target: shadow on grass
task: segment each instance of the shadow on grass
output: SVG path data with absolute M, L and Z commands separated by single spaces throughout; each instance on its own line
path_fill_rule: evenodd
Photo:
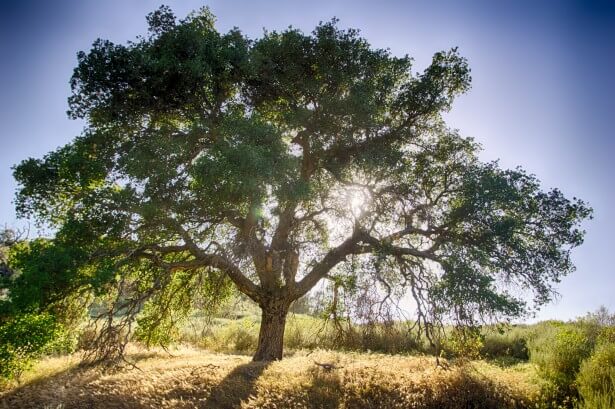
M 57 372 L 52 375 L 35 379 L 19 385 L 8 390 L 0 391 L 0 409 L 15 409 L 22 408 L 47 407 L 48 402 L 62 402 L 64 399 L 64 393 L 65 385 L 73 378 L 79 374 L 86 371 L 78 365 L 71 367 Z
M 249 398 L 255 391 L 256 382 L 269 363 L 246 363 L 236 367 L 219 382 L 212 382 L 212 377 L 202 377 L 195 373 L 190 375 L 174 387 L 156 392 L 147 391 L 142 395 L 136 388 L 131 395 L 124 390 L 113 388 L 114 380 L 108 381 L 100 380 L 103 373 L 97 366 L 87 365 L 78 365 L 44 378 L 34 380 L 5 392 L 0 392 L 0 409 L 39 408 L 60 408 L 64 409 L 99 408 L 146 408 L 159 407 L 162 400 L 191 401 L 200 408 L 211 408 L 222 409 L 239 407 L 241 402 Z M 136 378 L 142 375 L 139 370 L 130 370 Z M 142 355 L 141 359 L 152 358 L 148 355 Z M 210 369 L 215 373 L 216 369 Z
M 249 398 L 255 391 L 256 382 L 263 372 L 269 366 L 270 362 L 250 362 L 236 367 L 227 375 L 221 381 L 211 392 L 204 402 L 203 406 L 198 407 L 216 409 L 230 409 L 239 407 L 241 402 Z
M 310 385 L 307 391 L 307 394 L 310 408 L 320 408 L 325 409 L 334 408 L 338 408 L 340 404 L 342 395 L 342 382 L 337 370 L 332 370 L 328 371 L 317 367 L 312 367 L 309 369 L 310 381 Z
M 99 384 L 102 376 L 114 372 L 103 366 L 89 363 L 82 363 L 45 377 L 38 378 L 18 386 L 8 391 L 0 392 L 0 409 L 42 408 L 57 409 L 80 409 L 87 408 L 96 409 L 100 408 L 111 409 L 139 409 L 152 408 L 151 404 L 141 401 L 137 395 L 132 396 L 122 392 L 103 388 L 92 387 L 92 383 Z M 134 370 L 135 377 L 139 371 Z

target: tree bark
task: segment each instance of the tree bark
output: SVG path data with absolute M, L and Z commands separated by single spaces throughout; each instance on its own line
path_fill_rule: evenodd
M 253 361 L 266 361 L 281 360 L 283 355 L 283 343 L 286 320 L 291 301 L 284 299 L 266 300 L 266 302 L 261 303 L 262 315 L 257 349 L 253 357 Z

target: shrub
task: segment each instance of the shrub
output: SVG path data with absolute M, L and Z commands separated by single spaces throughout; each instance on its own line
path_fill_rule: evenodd
M 297 314 L 292 314 L 287 321 L 287 325 L 284 337 L 284 348 L 293 350 L 306 349 L 313 349 L 322 343 L 322 339 L 327 335 L 321 321 L 308 316 Z
M 76 351 L 78 347 L 80 335 L 80 331 L 76 328 L 67 329 L 64 325 L 56 323 L 56 330 L 53 339 L 45 346 L 41 352 L 44 355 L 64 355 L 72 353 Z
M 582 327 L 572 324 L 556 324 L 543 327 L 540 331 L 531 338 L 529 344 L 530 358 L 538 367 L 538 373 L 549 383 L 544 392 L 549 398 L 559 402 L 568 402 L 568 406 L 577 398 L 577 393 L 575 381 L 581 362 L 591 354 L 594 340 L 589 337 Z
M 615 343 L 603 343 L 597 347 L 593 355 L 582 363 L 576 380 L 579 392 L 583 402 L 584 408 L 601 409 L 615 408 Z
M 13 318 L 0 326 L 0 376 L 8 379 L 19 378 L 23 371 L 30 367 L 36 358 L 55 349 L 59 351 L 68 346 L 61 341 L 68 339 L 67 335 L 51 314 L 24 314 Z
M 597 344 L 601 345 L 602 344 L 615 344 L 615 326 L 609 326 L 602 328 L 602 329 L 598 335 L 597 340 Z
M 478 328 L 471 328 L 455 327 L 448 336 L 444 339 L 443 348 L 444 354 L 448 357 L 459 357 L 463 358 L 476 359 L 480 356 L 480 352 L 483 347 L 483 341 Z
M 360 324 L 350 324 L 346 322 L 339 326 L 329 320 L 323 327 L 322 323 L 316 326 L 321 329 L 312 336 L 312 344 L 325 348 L 349 351 L 367 351 L 394 354 L 399 353 L 405 353 L 423 351 L 423 345 L 421 345 L 415 334 L 409 330 L 409 324 L 406 322 L 380 323 L 376 322 Z
M 394 324 L 375 324 L 361 328 L 362 340 L 362 350 L 368 350 L 386 353 L 405 353 L 417 351 L 420 347 L 419 343 L 414 334 L 410 333 L 405 323 L 398 323 Z
M 235 351 L 242 352 L 251 352 L 256 348 L 257 344 L 258 337 L 253 330 L 244 326 L 239 327 L 234 335 L 234 347 Z
M 529 359 L 527 341 L 529 334 L 529 330 L 524 327 L 514 327 L 503 332 L 497 332 L 490 330 L 486 331 L 483 337 L 483 344 L 480 353 L 483 357 L 492 359 L 501 358 L 511 358 L 515 360 L 521 360 L 525 361 Z
M 236 321 L 230 321 L 226 320 L 220 325 L 214 326 L 209 336 L 203 340 L 203 345 L 213 350 L 220 352 L 234 352 L 245 353 L 253 351 L 256 347 L 258 338 L 258 326 L 252 319 L 244 318 Z

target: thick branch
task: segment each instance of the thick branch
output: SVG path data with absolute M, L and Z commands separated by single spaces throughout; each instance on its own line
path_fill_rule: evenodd
M 144 252 L 133 253 L 134 256 L 145 258 L 151 260 L 160 267 L 170 272 L 181 270 L 191 270 L 205 267 L 209 267 L 217 269 L 225 273 L 235 284 L 241 292 L 247 295 L 257 303 L 260 298 L 260 288 L 247 278 L 236 265 L 225 257 L 220 255 L 200 253 L 195 259 L 183 261 L 171 262 L 164 262 L 155 254 Z
M 247 295 L 256 302 L 259 302 L 260 298 L 260 288 L 244 275 L 239 268 L 223 256 L 210 254 L 200 258 L 207 266 L 219 269 L 227 274 L 229 277 L 235 284 L 241 292 Z
M 354 234 L 337 247 L 330 250 L 320 262 L 315 265 L 312 269 L 297 285 L 295 289 L 295 294 L 300 297 L 306 293 L 315 286 L 317 282 L 326 276 L 332 268 L 339 263 L 345 260 L 348 255 L 381 252 L 397 256 L 402 256 L 407 255 L 439 262 L 439 258 L 434 253 L 439 244 L 437 241 L 433 246 L 426 250 L 419 250 L 414 248 L 395 246 L 371 236 L 364 231 L 356 230 Z M 366 244 L 359 244 L 362 242 Z
M 312 269 L 295 287 L 295 295 L 297 298 L 304 295 L 318 283 L 321 279 L 325 277 L 330 270 L 341 261 L 345 260 L 346 256 L 353 254 L 356 245 L 360 239 L 360 235 L 354 234 L 337 247 L 330 250 L 321 261 L 316 264 Z
M 441 242 L 436 241 L 433 246 L 426 250 L 421 250 L 410 247 L 403 247 L 391 245 L 390 242 L 386 241 L 380 240 L 364 232 L 361 236 L 361 240 L 369 245 L 361 247 L 361 252 L 375 252 L 377 251 L 384 252 L 391 255 L 400 256 L 407 255 L 432 260 L 438 262 L 439 258 L 434 253 Z
M 297 200 L 290 200 L 286 205 L 280 215 L 278 225 L 272 239 L 271 245 L 271 249 L 277 251 L 286 250 L 289 235 L 292 229 L 296 224 L 298 220 L 295 214 L 298 204 Z M 292 142 L 298 144 L 303 149 L 302 161 L 299 175 L 299 180 L 307 184 L 316 170 L 316 164 L 312 155 L 309 137 L 309 130 L 306 129 L 298 133 Z
M 221 255 L 211 254 L 206 253 L 205 250 L 201 249 L 193 239 L 188 231 L 178 222 L 171 219 L 171 223 L 175 229 L 182 238 L 191 253 L 195 258 L 194 262 L 201 262 L 203 266 L 207 266 L 219 269 L 227 274 L 232 281 L 236 284 L 239 290 L 247 295 L 256 302 L 259 298 L 260 288 L 244 275 L 238 267 L 225 257 Z

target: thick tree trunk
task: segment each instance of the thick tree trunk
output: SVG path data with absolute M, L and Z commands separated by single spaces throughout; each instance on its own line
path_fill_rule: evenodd
M 283 299 L 269 300 L 261 305 L 262 313 L 262 318 L 261 322 L 257 349 L 252 361 L 266 361 L 281 360 L 283 353 L 283 341 L 287 314 L 289 309 L 290 301 Z

